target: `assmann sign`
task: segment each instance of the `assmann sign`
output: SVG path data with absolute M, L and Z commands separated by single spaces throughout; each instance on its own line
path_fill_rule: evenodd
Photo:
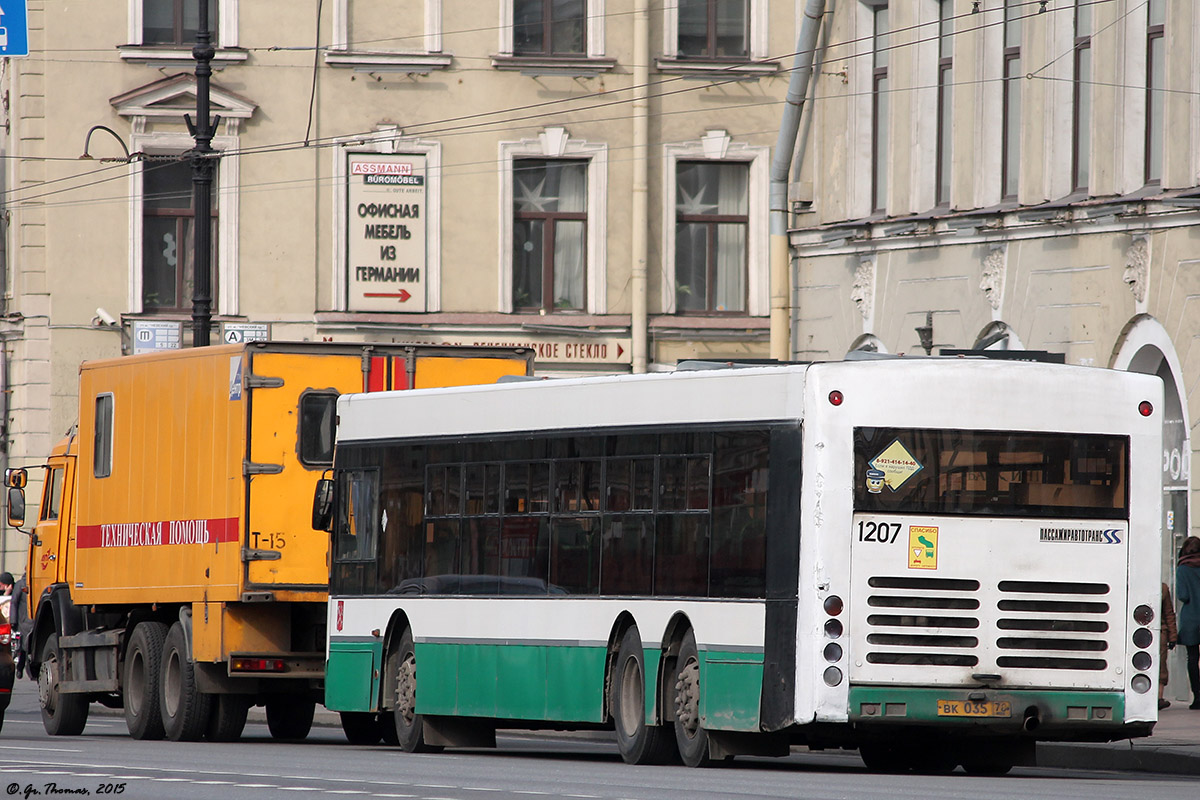
M 422 312 L 426 310 L 425 278 L 426 274 L 426 161 L 424 155 L 395 155 L 352 153 L 347 155 L 347 294 L 350 311 Z

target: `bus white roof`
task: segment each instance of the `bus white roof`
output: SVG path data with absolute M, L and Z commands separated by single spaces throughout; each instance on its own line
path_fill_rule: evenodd
M 814 364 L 591 377 L 347 395 L 338 399 L 338 441 L 381 440 L 564 429 L 568 430 L 802 419 L 805 415 L 806 388 L 813 399 L 836 389 L 845 395 L 844 410 L 865 424 L 901 426 L 1123 432 L 1137 424 L 1136 404 L 1144 398 L 1155 404 L 1154 424 L 1161 425 L 1162 383 L 1157 377 L 1096 368 L 982 359 L 898 358 L 884 360 L 828 362 Z

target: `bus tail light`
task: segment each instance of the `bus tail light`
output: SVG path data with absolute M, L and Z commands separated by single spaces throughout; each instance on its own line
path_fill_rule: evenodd
M 823 606 L 826 613 L 830 616 L 835 617 L 840 615 L 843 609 L 843 602 L 839 596 L 831 595 L 825 599 Z
M 1149 417 L 1153 412 L 1153 405 L 1148 401 L 1143 400 L 1139 404 L 1138 409 L 1140 414 L 1145 417 Z

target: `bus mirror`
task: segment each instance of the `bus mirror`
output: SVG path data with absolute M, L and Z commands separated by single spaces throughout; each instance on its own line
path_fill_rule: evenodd
M 314 530 L 331 531 L 331 526 L 333 503 L 334 483 L 332 479 L 322 478 L 317 481 L 314 497 L 312 511 L 312 526 Z
M 5 485 L 12 488 L 22 489 L 27 485 L 28 477 L 27 469 L 22 468 L 13 468 L 5 470 Z
M 14 486 L 10 486 L 8 490 L 7 501 L 7 515 L 8 523 L 11 527 L 19 529 L 25 522 L 25 499 L 24 494 L 21 488 Z

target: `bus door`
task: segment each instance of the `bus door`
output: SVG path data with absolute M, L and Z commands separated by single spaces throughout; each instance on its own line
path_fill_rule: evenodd
M 328 533 L 311 528 L 311 503 L 316 484 L 323 471 L 332 465 L 336 398 L 340 393 L 361 391 L 363 384 L 362 359 L 358 353 L 307 353 L 247 350 L 244 384 L 248 396 L 249 433 L 244 471 L 247 483 L 246 554 L 247 585 L 325 592 L 328 584 Z

